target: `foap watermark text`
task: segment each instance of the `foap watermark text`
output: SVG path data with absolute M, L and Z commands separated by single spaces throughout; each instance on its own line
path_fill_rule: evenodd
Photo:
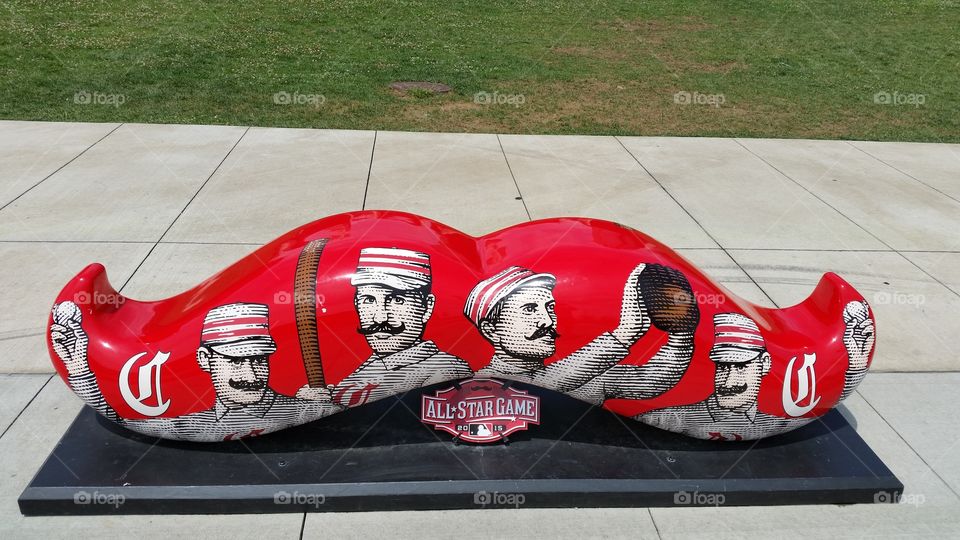
M 75 493 L 73 498 L 74 504 L 81 505 L 108 505 L 117 508 L 125 503 L 126 498 L 124 494 L 106 493 L 102 493 L 98 491 L 89 492 L 81 490 Z
M 879 305 L 907 305 L 919 307 L 926 303 L 926 295 L 911 293 L 879 291 L 873 295 L 873 303 Z
M 474 103 L 484 105 L 510 105 L 516 108 L 526 103 L 526 99 L 524 94 L 505 94 L 497 92 L 490 92 L 483 91 L 475 93 L 473 99 Z
M 323 94 L 305 93 L 301 93 L 298 91 L 291 92 L 285 91 L 279 91 L 273 95 L 273 103 L 277 105 L 309 105 L 318 108 L 326 103 L 326 98 Z
M 902 93 L 898 91 L 889 92 L 884 90 L 874 94 L 873 98 L 873 102 L 878 105 L 902 105 L 918 107 L 925 105 L 926 99 L 925 94 L 913 93 Z
M 918 507 L 925 503 L 926 499 L 924 494 L 916 493 L 903 494 L 895 492 L 879 491 L 874 494 L 874 502 L 883 504 L 896 503 Z
M 316 508 L 326 503 L 326 495 L 317 493 L 304 493 L 297 491 L 290 492 L 284 491 L 279 491 L 274 494 L 274 504 L 281 505 L 288 505 L 311 506 Z
M 725 504 L 726 496 L 722 493 L 716 493 L 695 491 L 691 492 L 681 490 L 674 493 L 674 504 L 679 505 L 704 506 L 721 506 Z
M 483 507 L 511 507 L 518 508 L 525 504 L 526 496 L 521 493 L 513 493 L 495 492 L 479 491 L 474 494 L 474 504 Z
M 678 91 L 673 96 L 674 103 L 680 105 L 706 105 L 718 108 L 726 102 L 725 94 L 706 94 L 695 91 L 691 93 L 687 91 Z
M 76 91 L 73 98 L 74 103 L 80 105 L 99 105 L 119 107 L 127 101 L 126 95 L 122 94 L 104 93 L 96 91 L 91 92 L 86 90 Z
M 104 305 L 121 306 L 127 299 L 118 293 L 109 293 L 80 291 L 73 296 L 73 302 L 79 306 L 100 305 Z

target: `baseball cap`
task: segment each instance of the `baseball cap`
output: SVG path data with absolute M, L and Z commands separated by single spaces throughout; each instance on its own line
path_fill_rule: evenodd
M 743 363 L 753 360 L 761 353 L 766 351 L 765 342 L 755 322 L 750 318 L 738 313 L 719 313 L 714 315 L 715 335 L 714 343 L 709 354 L 711 361 L 726 363 Z
M 468 296 L 464 309 L 464 313 L 478 328 L 480 323 L 490 312 L 494 306 L 516 290 L 526 286 L 537 285 L 544 286 L 552 290 L 556 283 L 555 275 L 544 273 L 535 273 L 528 269 L 517 266 L 511 266 L 476 285 Z
M 414 290 L 430 285 L 432 278 L 429 254 L 405 249 L 393 248 L 371 247 L 361 249 L 357 268 L 351 279 L 351 285 L 357 286 L 370 284 L 383 285 L 400 290 Z
M 233 357 L 240 357 L 269 355 L 276 351 L 276 344 L 269 332 L 268 306 L 263 304 L 247 303 L 236 303 L 216 307 L 209 311 L 204 320 L 201 335 L 201 345 L 209 347 L 218 353 Z

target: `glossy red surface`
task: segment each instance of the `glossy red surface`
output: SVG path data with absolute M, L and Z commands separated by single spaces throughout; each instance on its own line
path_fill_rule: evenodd
M 849 362 L 844 343 L 844 305 L 864 298 L 839 276 L 828 272 L 805 302 L 783 309 L 767 309 L 739 299 L 669 248 L 638 231 L 603 220 L 564 218 L 526 223 L 476 238 L 426 218 L 398 212 L 366 211 L 330 216 L 293 230 L 184 293 L 152 303 L 121 297 L 110 284 L 104 266 L 92 263 L 67 284 L 55 301 L 75 301 L 82 313 L 83 327 L 89 337 L 87 360 L 105 400 L 123 418 L 142 418 L 121 395 L 118 386 L 122 366 L 132 357 L 144 352 L 141 365 L 158 353 L 170 353 L 161 370 L 162 397 L 171 404 L 160 416 L 173 417 L 214 407 L 215 396 L 210 374 L 198 366 L 197 351 L 204 318 L 212 308 L 238 301 L 269 305 L 269 330 L 278 348 L 269 361 L 269 386 L 279 394 L 293 395 L 307 382 L 293 301 L 295 272 L 302 248 L 312 240 L 326 238 L 316 277 L 316 325 L 325 383 L 335 385 L 369 358 L 372 352 L 359 332 L 352 280 L 361 248 L 375 246 L 402 248 L 430 254 L 436 304 L 423 336 L 444 351 L 465 360 L 475 372 L 490 362 L 494 349 L 462 311 L 469 292 L 479 282 L 514 264 L 556 276 L 556 354 L 545 362 L 564 357 L 618 324 L 625 280 L 639 263 L 657 263 L 679 270 L 689 281 L 700 311 L 692 358 L 680 382 L 653 399 L 607 399 L 603 407 L 630 417 L 652 409 L 699 402 L 714 391 L 715 365 L 708 355 L 714 342 L 713 314 L 727 312 L 745 314 L 758 325 L 772 360 L 771 372 L 762 381 L 756 408 L 769 415 L 788 416 L 783 404 L 783 387 L 790 359 L 816 354 L 816 404 L 806 416 L 819 416 L 839 403 Z M 642 364 L 666 341 L 666 333 L 652 326 L 621 363 Z M 66 367 L 52 345 L 49 351 L 60 376 L 67 377 Z M 803 395 L 794 372 L 791 394 Z

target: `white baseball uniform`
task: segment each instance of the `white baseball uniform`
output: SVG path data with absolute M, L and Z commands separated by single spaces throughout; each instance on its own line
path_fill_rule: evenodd
M 382 358 L 376 355 L 372 355 L 352 373 L 337 384 L 333 390 L 334 402 L 349 407 L 357 406 L 411 390 L 442 382 L 470 377 L 473 373 L 468 364 L 464 360 L 439 350 L 433 341 L 421 341 L 416 345 Z
M 89 405 L 105 416 L 138 433 L 171 439 L 211 442 L 235 439 L 243 437 L 261 435 L 321 418 L 342 410 L 341 406 L 326 402 L 305 400 L 276 393 L 268 388 L 260 401 L 243 407 L 229 408 L 217 399 L 213 408 L 173 418 L 123 419 L 105 402 L 92 371 L 82 375 L 69 377 L 68 381 L 75 392 Z

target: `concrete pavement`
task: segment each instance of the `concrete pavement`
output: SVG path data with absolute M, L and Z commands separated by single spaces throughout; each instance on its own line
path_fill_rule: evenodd
M 208 536 L 262 536 L 267 526 L 275 537 L 356 537 L 388 532 L 417 537 L 454 526 L 466 536 L 629 536 L 653 538 L 771 536 L 960 535 L 960 430 L 952 409 L 960 364 L 960 184 L 960 145 L 823 141 L 442 134 L 200 126 L 77 124 L 0 121 L 0 270 L 5 288 L 0 318 L 0 398 L 0 527 L 20 536 L 64 535 L 84 530 L 108 536 L 167 536 L 187 531 Z M 414 211 L 478 235 L 527 220 L 572 215 L 611 219 L 642 230 L 673 247 L 739 295 L 758 303 L 787 307 L 807 297 L 824 270 L 838 271 L 865 295 L 877 314 L 879 337 L 873 372 L 845 405 L 859 432 L 906 484 L 911 503 L 889 506 L 669 509 L 499 510 L 370 514 L 24 519 L 14 501 L 81 405 L 52 372 L 43 341 L 43 324 L 52 299 L 67 280 L 89 262 L 104 262 L 113 283 L 134 299 L 157 299 L 185 290 L 287 230 L 318 217 L 359 208 Z

